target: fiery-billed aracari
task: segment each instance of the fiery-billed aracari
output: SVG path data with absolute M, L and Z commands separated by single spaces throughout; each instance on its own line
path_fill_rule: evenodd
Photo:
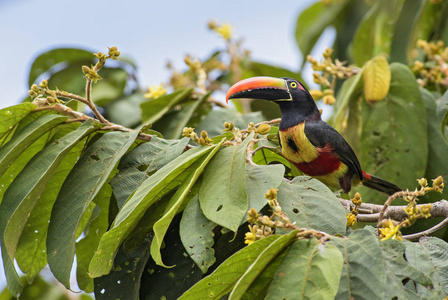
M 389 195 L 401 190 L 396 185 L 364 172 L 353 150 L 341 135 L 332 127 L 321 119 L 320 113 L 312 97 L 303 84 L 291 78 L 254 77 L 235 83 L 227 93 L 226 100 L 237 98 L 261 99 L 275 102 L 279 105 L 282 116 L 279 128 L 279 140 L 282 151 L 282 155 L 292 163 L 305 174 L 320 180 L 328 186 L 337 190 L 341 189 L 345 192 L 349 192 L 352 187 L 360 184 Z

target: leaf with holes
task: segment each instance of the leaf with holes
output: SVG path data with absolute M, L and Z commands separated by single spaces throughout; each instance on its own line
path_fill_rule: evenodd
M 343 266 L 343 258 L 341 252 L 334 245 L 327 243 L 323 243 L 314 238 L 309 239 L 304 239 L 294 242 L 289 248 L 289 250 L 276 272 L 267 293 L 266 299 L 278 299 L 279 295 L 286 299 L 334 299 L 338 290 L 340 280 L 340 276 Z
M 217 224 L 207 219 L 202 212 L 199 204 L 198 195 L 191 199 L 184 211 L 182 217 L 180 224 L 180 237 L 185 248 L 190 257 L 194 261 L 204 274 L 207 272 L 208 268 L 214 264 L 216 260 L 214 254 L 214 249 L 212 248 L 214 244 L 213 234 L 213 230 L 217 225 Z
M 47 240 L 48 262 L 51 270 L 56 278 L 68 288 L 70 287 L 70 274 L 75 252 L 75 246 L 76 234 L 81 218 L 87 207 L 95 197 L 105 183 L 113 169 L 121 158 L 133 144 L 139 132 L 109 132 L 105 134 L 91 145 L 89 146 L 70 173 L 64 183 L 52 210 Z
M 179 186 L 186 177 L 185 171 L 195 162 L 201 157 L 214 149 L 213 147 L 206 146 L 202 147 L 197 147 L 186 152 L 169 163 L 143 182 L 137 190 L 130 197 L 118 214 L 111 229 L 102 236 L 98 249 L 89 266 L 89 272 L 92 277 L 99 277 L 108 273 L 112 267 L 114 255 L 120 245 L 134 228 L 143 216 L 148 208 L 150 207 L 164 195 Z
M 154 260 L 156 264 L 166 267 L 163 263 L 160 251 L 163 243 L 163 239 L 170 224 L 188 194 L 189 193 L 206 166 L 219 149 L 224 141 L 224 138 L 219 144 L 212 146 L 213 149 L 197 161 L 188 169 L 189 173 L 187 177 L 183 181 L 172 198 L 170 200 L 165 210 L 164 214 L 153 226 L 154 237 L 151 243 L 151 256 Z
M 205 216 L 212 221 L 233 231 L 237 231 L 246 212 L 248 203 L 245 187 L 246 149 L 249 142 L 255 134 L 252 132 L 239 146 L 229 146 L 222 149 L 218 152 L 205 169 L 201 188 L 199 192 L 199 201 Z
M 346 211 L 340 204 L 338 199 L 324 184 L 317 180 L 306 176 L 297 176 L 290 183 L 282 182 L 278 190 L 277 199 L 282 209 L 288 216 L 291 222 L 296 222 L 297 227 L 305 228 L 309 228 L 323 231 L 330 234 L 345 234 L 346 230 Z

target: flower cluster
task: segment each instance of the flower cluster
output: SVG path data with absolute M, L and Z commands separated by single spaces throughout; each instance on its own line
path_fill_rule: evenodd
M 404 209 L 407 216 L 403 221 L 399 222 L 390 219 L 382 221 L 379 228 L 379 237 L 381 241 L 392 239 L 402 240 L 400 229 L 411 226 L 419 219 L 431 217 L 432 204 L 426 204 L 419 207 L 416 203 L 418 196 L 422 196 L 429 192 L 442 192 L 444 187 L 443 178 L 440 176 L 433 180 L 432 181 L 432 187 L 429 187 L 426 177 L 417 180 L 421 188 L 410 193 L 402 198 L 408 202 L 408 204 Z
M 196 143 L 202 146 L 209 145 L 207 146 L 213 145 L 213 140 L 208 137 L 208 134 L 204 129 L 201 133 L 200 137 L 194 132 L 194 128 L 185 127 L 183 130 L 183 134 L 182 135 L 190 138 Z
M 428 42 L 421 40 L 417 40 L 417 47 L 421 49 L 426 58 L 422 61 L 416 60 L 413 65 L 412 69 L 419 76 L 418 83 L 423 87 L 432 84 L 439 90 L 441 85 L 448 89 L 448 47 L 445 47 L 444 41 Z
M 257 240 L 275 233 L 277 228 L 290 229 L 298 229 L 289 219 L 287 215 L 283 211 L 277 200 L 277 194 L 278 190 L 272 187 L 265 195 L 267 202 L 271 209 L 272 215 L 269 217 L 265 215 L 264 216 L 260 214 L 253 208 L 248 211 L 247 216 L 247 220 L 250 224 L 249 227 L 249 231 L 245 235 L 245 243 L 250 244 Z
M 145 93 L 144 96 L 145 98 L 149 98 L 154 99 L 158 98 L 166 94 L 167 91 L 165 86 L 162 84 L 158 84 L 160 85 L 154 85 L 148 86 L 148 93 Z
M 307 61 L 311 64 L 314 71 L 318 71 L 313 73 L 314 82 L 321 85 L 323 87 L 323 91 L 315 90 L 311 90 L 310 92 L 314 99 L 318 100 L 322 99 L 325 104 L 331 105 L 335 102 L 334 93 L 334 89 L 337 79 L 342 79 L 350 77 L 354 75 L 359 72 L 359 69 L 352 66 L 345 66 L 346 62 L 342 62 L 337 59 L 333 61 L 331 57 L 333 50 L 328 47 L 323 54 L 324 59 L 320 61 L 315 60 L 312 56 L 307 56 Z
M 356 224 L 357 220 L 356 221 L 356 217 L 358 214 L 358 209 L 360 205 L 361 207 L 362 201 L 361 195 L 357 192 L 351 200 L 351 201 L 354 205 L 353 209 L 346 215 L 347 219 L 347 227 L 351 227 Z

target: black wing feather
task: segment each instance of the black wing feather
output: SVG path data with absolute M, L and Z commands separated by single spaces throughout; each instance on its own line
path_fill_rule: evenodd
M 341 161 L 345 163 L 352 172 L 357 175 L 362 180 L 363 176 L 361 167 L 358 159 L 356 155 L 351 147 L 339 133 L 332 127 L 324 121 L 318 121 L 316 122 L 305 122 L 305 126 L 304 131 L 306 135 L 312 144 L 316 147 L 325 147 L 329 143 L 333 148 L 335 153 L 339 156 Z

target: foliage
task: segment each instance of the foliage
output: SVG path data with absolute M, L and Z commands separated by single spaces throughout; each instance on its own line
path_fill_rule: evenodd
M 352 200 L 343 199 L 317 180 L 300 174 L 297 169 L 280 155 L 277 135 L 280 112 L 267 102 L 235 100 L 233 108 L 214 97 L 242 78 L 260 75 L 301 78 L 300 72 L 253 61 L 241 42 L 233 37 L 230 25 L 210 23 L 209 28 L 224 37 L 225 47 L 202 60 L 186 56 L 186 70 L 173 70 L 169 85 L 151 85 L 147 93 L 139 89 L 136 79 L 136 64 L 122 56 L 115 46 L 95 54 L 79 49 L 57 49 L 41 54 L 32 65 L 29 76 L 30 97 L 20 104 L 0 110 L 0 235 L 2 255 L 9 291 L 13 296 L 30 294 L 29 282 L 48 290 L 39 274 L 47 264 L 55 278 L 69 290 L 71 269 L 76 256 L 78 287 L 86 292 L 94 292 L 96 298 L 185 299 L 211 298 L 248 299 L 276 298 L 351 299 L 439 299 L 448 295 L 448 246 L 444 226 L 447 222 L 447 192 L 426 194 L 430 191 L 443 192 L 443 177 L 448 178 L 448 144 L 444 135 L 448 119 L 446 74 L 441 65 L 447 56 L 443 42 L 448 42 L 448 26 L 442 21 L 448 9 L 448 1 L 334 1 L 316 2 L 299 15 L 295 34 L 298 46 L 315 71 L 314 80 L 321 88 L 310 92 L 325 105 L 334 104 L 330 123 L 343 134 L 358 154 L 364 169 L 410 190 L 416 187 L 415 178 L 436 178 L 430 185 L 426 179 L 419 179 L 420 191 L 397 194 L 389 199 L 384 206 L 366 203 L 384 203 L 382 196 L 362 187 Z M 324 30 L 331 26 L 337 31 L 333 50 L 327 49 L 321 61 L 308 56 Z M 361 222 L 379 222 L 380 240 L 375 229 Z M 388 205 L 399 197 L 406 207 Z M 417 196 L 432 205 L 416 204 Z M 14 261 L 25 275 L 20 279 Z M 438 237 L 420 237 L 438 231 Z

